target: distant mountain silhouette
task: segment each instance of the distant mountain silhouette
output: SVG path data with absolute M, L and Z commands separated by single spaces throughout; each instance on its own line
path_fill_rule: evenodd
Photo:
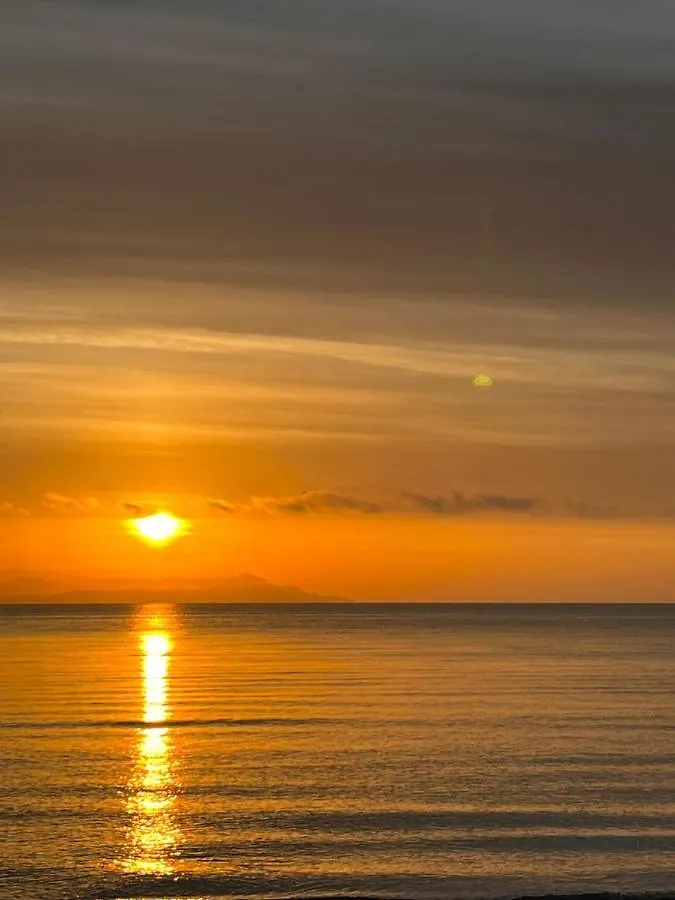
M 195 603 L 303 603 L 326 602 L 351 602 L 345 598 L 316 594 L 291 585 L 277 585 L 251 573 L 243 573 L 227 579 L 209 582 L 197 587 L 192 585 L 180 586 L 174 582 L 163 585 L 152 584 L 139 587 L 130 586 L 107 588 L 97 587 L 83 587 L 67 591 L 57 588 L 41 592 L 9 593 L 0 584 L 0 602 L 31 602 L 88 603 L 97 602 L 120 603 L 156 602 Z
M 63 586 L 55 583 L 46 579 L 26 577 L 17 577 L 0 581 L 0 601 L 4 598 L 21 598 L 29 599 L 37 597 L 53 595 L 55 592 L 63 590 Z

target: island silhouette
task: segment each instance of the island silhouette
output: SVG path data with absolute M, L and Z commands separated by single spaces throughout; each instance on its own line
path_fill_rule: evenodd
M 242 573 L 228 578 L 207 581 L 196 586 L 192 582 L 182 583 L 174 581 L 135 585 L 124 584 L 107 587 L 92 584 L 69 589 L 47 582 L 32 583 L 29 590 L 25 590 L 25 583 L 19 580 L 0 585 L 0 602 L 5 603 L 121 603 L 157 602 L 170 603 L 309 603 L 324 602 L 343 603 L 354 602 L 347 598 L 314 593 L 293 585 L 280 585 L 250 573 Z

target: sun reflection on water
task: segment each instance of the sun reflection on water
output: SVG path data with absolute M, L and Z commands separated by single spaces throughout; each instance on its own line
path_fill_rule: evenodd
M 129 848 L 125 868 L 128 872 L 145 875 L 170 875 L 174 870 L 173 858 L 181 836 L 175 821 L 174 809 L 177 795 L 177 784 L 171 731 L 166 725 L 170 718 L 169 695 L 170 660 L 173 647 L 169 616 L 163 616 L 155 610 L 143 614 L 140 637 L 140 650 L 142 662 L 142 715 L 144 726 L 139 732 L 135 753 L 134 768 L 128 784 L 127 810 L 131 817 Z

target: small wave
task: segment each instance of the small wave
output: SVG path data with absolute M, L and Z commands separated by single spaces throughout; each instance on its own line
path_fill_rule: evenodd
M 675 900 L 675 890 L 578 891 L 566 890 L 525 893 L 517 890 L 518 878 L 487 880 L 477 875 L 398 875 L 360 876 L 354 873 L 328 876 L 303 874 L 177 875 L 90 875 L 39 867 L 0 870 L 0 890 L 13 882 L 22 892 L 10 895 L 40 900 L 165 900 L 292 900 L 429 900 L 436 897 L 445 900 Z
M 307 891 L 301 891 L 290 893 L 270 893 L 252 894 L 246 891 L 233 893 L 231 884 L 227 893 L 222 892 L 226 886 L 201 879 L 191 879 L 182 885 L 168 879 L 164 883 L 145 886 L 143 896 L 136 893 L 105 893 L 83 896 L 78 900 L 161 900 L 176 898 L 182 900 L 246 900 L 254 895 L 259 900 L 417 900 L 415 894 L 393 894 L 385 891 L 377 893 L 356 893 L 346 892 L 326 893 Z M 557 893 L 514 895 L 498 898 L 488 895 L 484 897 L 477 896 L 473 900 L 675 900 L 675 892 L 630 892 L 568 893 Z M 453 895 L 449 893 L 446 900 L 454 900 Z
M 675 900 L 675 892 L 588 892 L 574 893 L 563 892 L 559 893 L 531 894 L 503 897 L 498 900 Z
M 183 900 L 204 900 L 208 897 L 212 900 L 246 900 L 253 895 L 246 892 L 242 893 L 223 892 L 224 885 L 217 885 L 201 879 L 189 879 L 190 883 L 180 884 L 168 879 L 165 883 L 143 887 L 144 893 L 141 897 L 136 893 L 102 893 L 80 897 L 79 900 L 154 900 L 176 898 Z M 675 900 L 675 892 L 635 892 L 565 893 L 556 893 L 516 895 L 497 898 L 488 895 L 473 900 Z M 417 900 L 414 894 L 404 895 L 391 894 L 387 892 L 365 894 L 345 892 L 328 894 L 302 891 L 294 893 L 264 893 L 254 895 L 260 900 Z M 447 900 L 454 900 L 452 895 L 448 893 Z M 199 891 L 198 896 L 192 891 Z
M 166 729 L 212 727 L 310 727 L 335 724 L 333 718 L 284 718 L 264 717 L 262 718 L 229 718 L 169 719 L 165 721 L 149 723 L 139 719 L 117 720 L 55 721 L 27 722 L 8 722 L 0 723 L 0 730 L 19 730 L 32 731 L 37 730 L 82 729 Z

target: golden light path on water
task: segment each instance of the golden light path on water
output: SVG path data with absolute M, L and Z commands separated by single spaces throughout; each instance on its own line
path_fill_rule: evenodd
M 173 856 L 181 836 L 174 817 L 177 790 L 171 733 L 166 724 L 170 717 L 169 696 L 170 663 L 173 646 L 170 614 L 145 609 L 141 614 L 141 628 L 139 636 L 142 671 L 142 702 L 144 727 L 139 731 L 133 771 L 128 784 L 127 810 L 131 818 L 128 853 L 124 868 L 127 872 L 144 875 L 169 875 L 174 871 Z

